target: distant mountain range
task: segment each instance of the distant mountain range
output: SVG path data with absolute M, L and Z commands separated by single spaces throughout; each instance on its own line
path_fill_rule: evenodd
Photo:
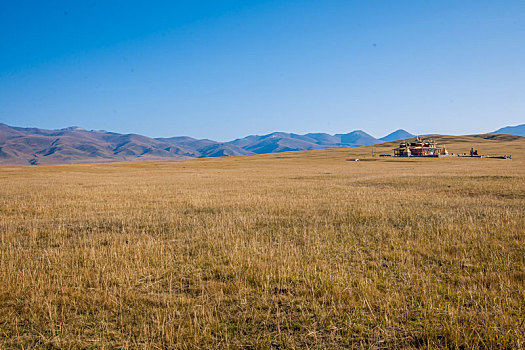
M 492 134 L 507 134 L 525 137 L 525 124 L 520 124 L 522 125 L 513 126 L 509 126 L 501 128 L 491 133 Z
M 194 158 L 246 155 L 331 148 L 355 147 L 411 138 L 415 136 L 402 129 L 397 130 L 379 139 L 375 138 L 362 130 L 357 130 L 344 134 L 309 133 L 304 135 L 291 133 L 276 132 L 265 135 L 253 135 L 227 142 L 221 142 L 205 139 L 196 139 L 184 136 L 165 138 L 151 138 L 136 134 L 122 134 L 100 130 L 87 130 L 77 127 L 72 127 L 56 130 L 49 130 L 34 128 L 13 127 L 0 123 L 0 164 L 59 164 L 105 162 L 140 160 L 176 160 Z M 511 134 L 525 136 L 525 125 L 500 129 L 496 133 L 509 129 Z
M 399 129 L 382 138 L 378 139 L 385 142 L 387 142 L 406 139 L 414 137 L 416 135 L 411 134 L 406 131 L 402 129 Z

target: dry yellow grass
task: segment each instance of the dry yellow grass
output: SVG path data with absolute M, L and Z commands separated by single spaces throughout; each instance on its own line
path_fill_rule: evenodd
M 371 147 L 203 160 L 59 166 L 0 166 L 0 348 L 367 348 L 524 348 L 525 336 L 525 141 L 469 139 L 448 145 L 451 152 L 467 152 L 473 142 L 484 153 L 512 153 L 514 160 L 468 159 L 377 159 L 355 163 L 344 159 L 369 155 Z

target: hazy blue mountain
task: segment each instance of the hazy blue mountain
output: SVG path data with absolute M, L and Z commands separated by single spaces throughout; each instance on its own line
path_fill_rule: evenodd
M 304 137 L 302 135 L 280 132 L 276 132 L 265 135 L 251 135 L 241 139 L 237 139 L 228 143 L 257 154 L 278 152 L 282 152 L 285 150 L 299 150 L 314 149 L 315 144 L 315 140 Z
M 341 136 L 341 144 L 344 144 L 352 146 L 358 146 L 369 145 L 373 144 L 380 143 L 380 141 L 367 133 L 361 130 L 356 130 L 346 134 L 336 134 L 335 136 Z
M 286 137 L 279 137 L 274 135 L 269 137 L 264 137 L 259 140 L 258 141 L 244 147 L 244 149 L 252 152 L 257 154 L 272 153 L 284 152 L 289 151 L 310 150 L 324 148 L 326 148 L 311 142 L 305 141 L 298 138 Z
M 415 137 L 416 136 L 402 129 L 399 129 L 379 139 L 380 140 L 385 142 L 401 140 L 408 139 Z
M 192 150 L 195 152 L 200 152 L 200 150 L 213 145 L 219 144 L 219 142 L 211 140 L 205 139 L 197 139 L 185 136 L 178 136 L 180 137 L 160 138 L 156 138 L 155 140 L 168 143 L 174 145 L 185 148 L 185 149 Z
M 365 132 L 361 130 L 357 130 L 346 134 L 340 134 L 332 135 L 324 133 L 310 133 L 305 135 L 290 133 L 276 132 L 265 135 L 251 135 L 244 138 L 229 142 L 235 145 L 258 154 L 265 153 L 281 152 L 295 150 L 309 150 L 327 148 L 333 148 L 350 147 L 374 144 L 381 142 Z
M 341 138 L 340 136 L 332 135 L 325 133 L 310 133 L 303 135 L 305 136 L 316 141 L 320 144 L 337 144 L 341 143 Z
M 248 136 L 228 142 L 241 148 L 245 148 L 246 147 L 254 144 L 258 142 L 262 139 L 263 136 L 255 135 L 250 135 Z
M 507 126 L 490 133 L 491 134 L 507 134 L 519 136 L 525 136 L 525 124 L 520 124 L 522 125 L 512 126 Z
M 200 157 L 215 157 L 232 156 L 249 155 L 254 153 L 250 151 L 228 143 L 216 143 L 203 148 L 199 149 Z
M 180 137 L 162 138 L 157 138 L 157 140 L 169 143 L 186 149 L 193 152 L 195 157 L 214 157 L 229 156 L 248 155 L 253 153 L 230 143 L 221 143 L 216 141 L 205 139 L 196 139 L 185 136 Z

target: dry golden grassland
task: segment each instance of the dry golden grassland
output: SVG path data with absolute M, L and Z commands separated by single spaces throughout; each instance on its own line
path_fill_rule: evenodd
M 449 145 L 451 152 L 467 152 L 472 142 L 482 153 L 513 154 L 513 160 L 479 159 L 371 159 L 352 163 L 345 159 L 370 155 L 371 147 L 202 160 L 58 166 L 0 166 L 0 348 L 298 348 L 324 349 L 345 348 L 525 348 L 525 141 L 467 140 Z M 390 148 L 378 147 L 378 154 Z

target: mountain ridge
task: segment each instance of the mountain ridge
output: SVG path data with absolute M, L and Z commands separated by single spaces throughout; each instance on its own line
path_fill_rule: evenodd
M 399 129 L 395 131 L 379 139 L 379 140 L 384 141 L 386 142 L 399 140 L 412 138 L 416 136 L 416 135 L 410 133 L 405 130 L 401 129 Z
M 519 136 L 524 136 L 525 138 L 525 124 L 519 124 L 521 125 L 511 126 L 507 126 L 490 133 L 491 134 L 507 134 Z
M 281 132 L 274 132 L 264 135 L 252 135 L 226 142 L 222 142 L 206 139 L 197 139 L 186 136 L 179 136 L 163 138 L 152 138 L 138 134 L 123 134 L 101 130 L 87 130 L 77 126 L 66 127 L 62 129 L 50 130 L 32 127 L 28 128 L 14 127 L 0 123 L 0 164 L 61 164 L 128 161 L 135 160 L 178 160 L 194 158 L 234 156 L 334 148 L 357 147 L 411 138 L 415 136 L 401 128 L 381 138 L 376 138 L 362 130 L 356 130 L 346 133 L 337 134 L 317 133 L 300 134 Z M 520 132 L 525 124 L 512 127 L 506 127 L 498 130 Z

